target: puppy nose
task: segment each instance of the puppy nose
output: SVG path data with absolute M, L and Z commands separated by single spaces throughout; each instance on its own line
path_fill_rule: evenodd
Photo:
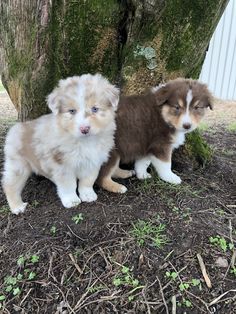
M 90 127 L 91 126 L 82 126 L 79 128 L 82 134 L 86 134 L 89 133 Z
M 183 126 L 183 128 L 187 130 L 191 128 L 191 124 L 189 123 L 184 123 Z

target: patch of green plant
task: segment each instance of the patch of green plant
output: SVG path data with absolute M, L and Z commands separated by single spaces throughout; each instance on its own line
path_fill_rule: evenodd
M 221 148 L 221 153 L 226 156 L 231 157 L 235 155 L 235 151 L 230 149 L 223 148 L 222 150 Z
M 72 217 L 72 221 L 76 222 L 74 223 L 77 224 L 78 224 L 84 220 L 83 214 L 81 213 L 78 214 Z
M 236 133 L 236 122 L 232 122 L 227 126 L 226 130 L 227 128 L 227 131 L 234 133 Z
M 213 154 L 213 150 L 211 146 L 203 139 L 201 134 L 202 133 L 197 130 L 195 130 L 187 135 L 186 144 L 186 148 L 190 155 L 195 158 L 195 159 L 200 165 L 204 166 L 209 162 L 212 160 Z
M 35 199 L 32 203 L 32 207 L 36 208 L 40 203 L 36 200 Z
M 236 267 L 235 266 L 231 268 L 230 273 L 234 275 L 236 278 Z
M 179 307 L 184 306 L 188 308 L 191 308 L 192 306 L 192 305 L 191 301 L 185 298 L 182 298 L 182 302 L 178 302 L 177 304 Z
M 139 280 L 134 277 L 132 270 L 128 267 L 124 265 L 121 265 L 117 263 L 121 268 L 119 272 L 114 278 L 112 282 L 115 287 L 120 287 L 122 286 L 126 288 L 131 289 L 128 293 L 129 294 L 128 299 L 130 301 L 131 301 L 135 298 L 134 297 L 133 293 L 139 289 L 141 289 L 145 286 L 141 285 L 140 286 Z
M 6 300 L 8 296 L 12 295 L 16 296 L 20 294 L 22 290 L 22 284 L 23 282 L 32 281 L 36 276 L 36 272 L 34 271 L 34 267 L 39 261 L 39 257 L 36 253 L 31 255 L 20 255 L 16 262 L 19 269 L 17 273 L 13 276 L 14 275 L 8 275 L 4 277 L 4 282 L 2 286 L 2 291 L 0 291 L 0 310 L 2 306 L 3 308 L 3 304 L 2 302 Z
M 54 224 L 52 227 L 51 225 L 50 232 L 53 236 L 56 234 L 57 230 L 56 226 Z
M 189 290 L 194 287 L 198 287 L 199 290 L 202 290 L 202 287 L 200 279 L 194 278 L 190 280 L 192 281 L 182 281 L 180 277 L 178 272 L 174 271 L 166 271 L 165 276 L 167 278 L 177 284 L 178 290 L 181 297 L 181 301 L 178 301 L 177 304 L 179 306 L 184 306 L 189 308 L 193 306 L 192 305 L 191 301 L 185 298 L 184 295 L 186 294 L 187 290 Z
M 87 290 L 91 293 L 93 293 L 101 291 L 107 288 L 106 287 L 106 286 L 101 284 L 100 285 L 96 285 L 88 288 Z
M 132 228 L 130 231 L 130 235 L 135 238 L 136 242 L 141 246 L 149 244 L 158 248 L 162 248 L 166 243 L 167 245 L 167 237 L 164 232 L 165 232 L 166 227 L 165 225 L 161 223 L 157 224 L 152 223 L 151 221 L 139 220 L 137 222 L 132 224 Z
M 205 131 L 209 130 L 209 125 L 205 122 L 201 122 L 198 127 L 198 130 L 201 132 L 207 132 Z
M 209 239 L 210 243 L 221 249 L 224 253 L 225 252 L 229 249 L 232 250 L 234 247 L 233 243 L 227 242 L 224 237 L 222 237 L 218 235 L 216 237 L 212 237 L 212 235 Z
M 190 219 L 191 213 L 191 208 L 186 208 L 182 209 L 178 207 L 174 206 L 172 207 L 171 205 L 171 210 L 175 213 L 179 215 L 183 218 L 186 219 Z
M 164 201 L 171 207 L 175 206 L 175 201 L 176 197 L 181 197 L 185 195 L 190 196 L 188 197 L 194 198 L 201 197 L 202 192 L 206 190 L 206 188 L 202 186 L 202 189 L 195 190 L 188 184 L 184 182 L 183 183 L 178 185 L 169 183 L 162 180 L 159 177 L 154 169 L 151 170 L 152 178 L 152 179 L 141 180 L 139 181 L 138 182 L 137 190 L 141 193 L 150 193 L 150 191 L 157 190 L 158 192 L 158 197 L 162 200 Z
M 0 207 L 0 214 L 6 214 L 10 212 L 10 209 L 8 205 L 4 205 Z
M 172 279 L 170 280 L 174 280 L 178 277 L 178 273 L 176 272 L 174 272 L 166 271 L 165 275 L 166 277 Z

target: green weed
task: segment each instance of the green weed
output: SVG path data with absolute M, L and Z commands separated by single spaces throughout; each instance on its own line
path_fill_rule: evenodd
M 10 209 L 8 205 L 4 205 L 0 207 L 0 214 L 6 214 L 10 212 Z
M 3 303 L 7 298 L 10 295 L 16 296 L 21 294 L 22 288 L 22 283 L 25 282 L 33 280 L 36 276 L 36 272 L 31 268 L 33 268 L 35 264 L 39 262 L 39 257 L 36 253 L 32 255 L 20 255 L 16 263 L 19 268 L 19 270 L 14 276 L 10 275 L 5 276 L 1 291 L 0 292 L 0 310 L 3 306 Z
M 233 122 L 229 124 L 226 129 L 227 129 L 227 131 L 234 133 L 236 133 L 236 122 Z
M 229 249 L 232 250 L 234 246 L 233 244 L 226 241 L 224 237 L 220 237 L 218 234 L 216 237 L 210 237 L 209 239 L 210 243 L 218 247 L 224 252 L 225 252 Z
M 72 217 L 72 221 L 73 221 L 77 224 L 78 224 L 83 221 L 84 218 L 82 213 L 80 213 Z
M 56 226 L 54 224 L 52 227 L 51 225 L 50 232 L 53 236 L 56 234 L 57 230 Z
M 158 248 L 162 248 L 167 242 L 167 238 L 165 234 L 164 233 L 166 228 L 164 224 L 160 223 L 157 225 L 149 221 L 139 220 L 137 222 L 132 224 L 132 228 L 130 231 L 131 236 L 134 237 L 138 244 L 138 245 L 142 246 L 148 244 L 150 244 Z
M 236 278 L 236 267 L 235 266 L 231 268 L 230 273 L 234 275 Z

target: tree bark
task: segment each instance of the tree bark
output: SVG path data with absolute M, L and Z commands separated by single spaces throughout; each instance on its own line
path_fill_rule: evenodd
M 0 0 L 0 69 L 2 73 L 2 81 L 8 92 L 11 99 L 17 110 L 21 121 L 37 117 L 49 111 L 44 100 L 60 79 L 68 76 L 100 72 L 113 82 L 118 84 L 125 94 L 140 93 L 146 89 L 161 82 L 178 77 L 187 77 L 198 78 L 210 38 L 229 0 L 201 0 L 195 1 L 181 0 L 45 0 Z

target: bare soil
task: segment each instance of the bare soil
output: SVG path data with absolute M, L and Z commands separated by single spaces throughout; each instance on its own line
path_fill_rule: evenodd
M 5 197 L 0 187 L 0 313 L 100 313 L 180 313 L 208 313 L 231 314 L 236 313 L 236 266 L 235 262 L 236 224 L 236 131 L 229 131 L 228 126 L 235 121 L 236 103 L 223 104 L 219 101 L 215 106 L 215 112 L 206 117 L 203 135 L 214 150 L 214 156 L 211 162 L 203 168 L 193 169 L 191 162 L 187 160 L 174 163 L 174 170 L 181 176 L 183 183 L 178 187 L 163 182 L 154 175 L 152 179 L 143 182 L 133 178 L 123 181 L 129 189 L 125 195 L 111 194 L 96 187 L 98 201 L 92 204 L 84 203 L 72 209 L 63 208 L 56 194 L 55 186 L 43 177 L 31 176 L 24 190 L 23 197 L 29 204 L 27 211 L 23 215 L 15 216 L 9 213 Z M 0 145 L 0 171 L 3 163 L 3 141 L 10 121 L 14 120 L 16 116 L 13 109 L 8 115 L 4 110 L 4 120 L 2 119 Z M 208 287 L 204 278 L 196 254 L 200 254 L 204 262 L 212 287 Z M 4 102 L 0 95 L 0 104 Z

